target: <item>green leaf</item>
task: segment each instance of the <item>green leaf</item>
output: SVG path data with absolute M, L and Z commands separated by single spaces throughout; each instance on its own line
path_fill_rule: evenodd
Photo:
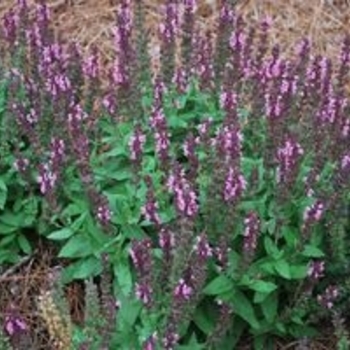
M 289 327 L 289 331 L 291 335 L 297 339 L 303 338 L 304 337 L 308 337 L 312 338 L 318 335 L 318 333 L 316 329 L 305 324 L 302 325 L 292 324 Z
M 220 350 L 227 349 L 236 349 L 236 346 L 238 342 L 242 339 L 243 332 L 248 328 L 246 322 L 238 317 L 234 317 L 234 321 L 233 322 L 234 326 L 230 326 L 230 332 L 224 337 L 220 340 L 219 341 L 218 347 L 216 349 Z
M 258 330 L 260 326 L 255 314 L 253 306 L 249 300 L 240 290 L 233 288 L 232 293 L 227 293 L 221 297 L 222 299 L 231 303 L 233 307 L 234 313 L 235 313 L 247 322 L 248 322 L 251 327 Z
M 0 221 L 0 236 L 3 235 L 7 235 L 7 234 L 16 232 L 18 229 L 18 227 L 6 225 L 7 224 L 2 224 Z
M 19 258 L 17 254 L 13 252 L 12 248 L 11 250 L 0 249 L 0 264 L 7 263 L 14 264 L 18 262 L 19 260 Z
M 107 197 L 110 204 L 110 208 L 113 213 L 112 222 L 118 225 L 124 225 L 128 223 L 128 220 L 131 216 L 131 212 L 129 199 L 126 195 L 116 194 L 106 194 Z
M 262 334 L 255 337 L 254 338 L 254 349 L 257 350 L 265 350 L 267 349 L 266 345 L 267 339 L 268 339 L 266 334 Z
M 291 278 L 294 279 L 299 279 L 297 280 L 304 279 L 307 275 L 308 267 L 305 265 L 292 265 L 290 266 L 290 270 Z
M 276 218 L 273 218 L 271 219 L 265 223 L 265 228 L 270 235 L 273 235 L 275 232 L 277 223 Z
M 320 258 L 325 256 L 325 254 L 318 248 L 314 246 L 310 245 L 305 245 L 305 247 L 302 253 L 303 256 L 307 257 L 316 258 Z
M 253 303 L 257 304 L 261 303 L 267 298 L 270 293 L 266 294 L 268 293 L 255 292 L 254 294 Z
M 47 238 L 53 240 L 64 240 L 70 238 L 74 233 L 74 232 L 71 228 L 67 227 L 69 228 L 65 228 L 58 230 L 57 230 L 48 235 Z
M 207 335 L 211 333 L 215 327 L 216 324 L 215 319 L 210 311 L 212 309 L 208 307 L 204 307 L 207 305 L 202 305 L 196 309 L 193 320 L 197 326 L 203 333 Z
M 271 282 L 261 281 L 263 280 L 256 280 L 258 281 L 253 281 L 249 286 L 249 288 L 257 292 L 268 294 L 272 292 L 277 289 L 277 285 Z
M 86 257 L 92 254 L 93 250 L 87 236 L 82 234 L 78 234 L 78 235 L 71 237 L 65 245 L 63 246 L 58 255 L 58 257 L 63 258 L 77 258 Z
M 97 275 L 101 273 L 103 269 L 101 259 L 92 256 L 85 259 L 81 259 L 77 262 L 73 263 L 64 269 L 62 278 L 64 283 L 68 283 L 76 279 L 84 279 L 92 277 Z
M 2 210 L 6 207 L 5 206 L 7 200 L 7 196 L 8 192 L 6 184 L 2 178 L 0 178 L 0 210 Z
M 73 231 L 74 232 L 78 231 L 82 226 L 87 218 L 89 213 L 88 211 L 83 211 L 80 216 L 72 223 L 71 228 Z
M 220 295 L 227 292 L 232 291 L 233 286 L 233 282 L 227 277 L 224 275 L 220 275 L 213 280 L 204 288 L 203 293 L 207 295 Z
M 120 264 L 114 264 L 114 275 L 115 275 L 120 289 L 124 295 L 129 295 L 131 292 L 133 287 L 132 276 L 130 270 L 126 261 L 122 262 L 118 263 Z
M 281 260 L 277 260 L 274 264 L 275 271 L 281 276 L 286 279 L 290 279 L 292 278 L 291 275 L 290 266 L 286 260 L 282 259 Z
M 23 227 L 24 216 L 22 213 L 18 213 L 14 214 L 14 213 L 8 210 L 9 211 L 5 211 L 0 217 L 0 222 L 8 226 L 13 226 L 11 227 L 19 228 Z
M 278 294 L 276 293 L 272 293 L 265 299 L 263 303 L 260 304 L 264 316 L 268 322 L 268 323 L 272 324 L 274 321 L 277 315 L 278 305 Z
M 67 217 L 73 217 L 83 213 L 87 211 L 88 209 L 85 201 L 80 201 L 76 199 L 75 202 L 70 204 L 63 210 L 62 215 L 62 216 Z
M 20 248 L 25 254 L 31 254 L 32 250 L 32 248 L 28 240 L 23 234 L 19 234 L 17 237 L 17 241 Z
M 258 265 L 262 272 L 264 272 L 268 274 L 269 275 L 275 275 L 275 273 L 274 262 L 276 261 L 269 258 L 267 258 L 265 262 L 265 260 L 259 264 Z
M 12 234 L 10 235 L 9 235 L 5 237 L 0 239 L 0 247 L 4 247 L 8 245 L 14 241 L 15 241 L 17 236 L 16 234 Z
M 119 296 L 118 301 L 119 299 L 121 305 L 120 308 L 118 312 L 118 323 L 121 322 L 125 327 L 125 325 L 129 327 L 133 326 L 142 308 L 142 304 L 137 300 L 131 299 L 121 296 Z
M 145 233 L 144 232 L 139 226 L 140 225 L 126 225 L 122 228 L 122 232 L 125 237 L 129 239 L 141 239 L 145 237 Z
M 282 231 L 282 235 L 286 241 L 288 247 L 293 248 L 295 249 L 298 244 L 299 238 L 300 238 L 297 230 L 291 227 L 287 227 L 285 226 L 280 230 Z
M 278 248 L 270 237 L 266 236 L 264 239 L 264 246 L 266 251 L 268 255 L 274 259 L 280 259 L 283 254 L 283 252 L 278 250 Z

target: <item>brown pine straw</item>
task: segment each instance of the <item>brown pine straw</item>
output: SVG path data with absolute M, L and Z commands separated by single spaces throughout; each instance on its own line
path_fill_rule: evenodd
M 271 30 L 270 45 L 280 44 L 284 54 L 292 52 L 296 44 L 303 37 L 307 37 L 312 41 L 314 52 L 333 58 L 337 58 L 341 41 L 350 28 L 350 0 L 237 0 L 236 8 L 238 13 L 242 15 L 249 25 L 255 25 L 267 17 L 273 19 L 273 26 Z M 73 40 L 79 42 L 86 52 L 93 44 L 97 45 L 101 53 L 103 62 L 109 61 L 113 56 L 113 48 L 112 31 L 115 21 L 115 12 L 121 0 L 46 0 L 51 12 L 54 25 L 58 35 L 66 42 Z M 198 0 L 197 18 L 202 28 L 215 30 L 215 23 L 219 12 L 220 0 Z M 151 30 L 153 48 L 156 53 L 156 41 L 157 26 L 161 18 L 160 7 L 165 2 L 158 0 L 144 0 L 147 14 L 147 27 Z M 12 6 L 16 4 L 16 0 L 0 0 L 0 16 Z M 28 0 L 28 3 L 31 7 L 40 0 Z

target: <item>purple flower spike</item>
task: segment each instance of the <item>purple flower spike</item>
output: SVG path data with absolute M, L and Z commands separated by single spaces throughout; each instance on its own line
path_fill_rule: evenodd
M 170 192 L 174 194 L 175 198 L 175 204 L 176 208 L 180 215 L 184 215 L 186 217 L 191 218 L 195 217 L 198 211 L 197 195 L 192 187 L 190 183 L 185 177 L 184 171 L 177 166 L 174 171 L 169 177 L 167 183 Z
M 96 50 L 93 50 L 90 55 L 90 56 L 87 57 L 83 63 L 83 71 L 86 76 L 90 79 L 93 80 L 98 78 L 99 76 L 99 66 L 98 55 Z
M 158 226 L 161 224 L 161 219 L 159 216 L 158 212 L 159 206 L 157 201 L 156 200 L 152 183 L 152 179 L 150 177 L 146 177 L 145 181 L 148 189 L 147 192 L 146 199 L 146 203 L 141 209 L 142 214 L 144 215 L 146 220 L 149 221 Z
M 209 244 L 207 237 L 204 233 L 202 234 L 196 238 L 196 242 L 194 248 L 199 258 L 204 261 L 213 256 L 213 251 Z
M 167 257 L 170 257 L 172 250 L 175 246 L 175 240 L 174 233 L 170 231 L 170 230 L 166 228 L 162 228 L 159 234 L 159 244 L 162 249 L 164 253 Z
M 109 207 L 108 203 L 104 203 L 97 207 L 97 213 L 96 215 L 98 220 L 101 224 L 103 226 L 107 226 L 110 222 L 112 215 L 112 213 Z
M 146 306 L 148 306 L 151 304 L 152 300 L 152 296 L 153 292 L 150 286 L 146 284 L 140 285 L 142 284 L 136 284 L 135 290 L 135 294 L 138 299 Z
M 147 339 L 143 345 L 142 350 L 156 350 L 156 348 L 157 334 L 155 333 Z
M 152 247 L 152 243 L 150 239 L 144 239 L 140 241 L 134 241 L 130 250 L 130 255 L 132 259 L 134 265 L 141 275 L 150 272 L 152 264 L 152 261 L 150 253 Z
M 40 166 L 39 173 L 39 175 L 37 179 L 40 186 L 40 192 L 44 195 L 48 194 L 49 193 L 54 189 L 57 179 L 57 174 L 53 173 L 48 164 L 43 164 L 45 165 Z
M 143 148 L 146 141 L 146 136 L 142 131 L 140 125 L 136 126 L 134 134 L 131 137 L 129 141 L 130 156 L 131 160 L 137 164 L 140 164 L 141 162 L 143 152 Z
M 307 222 L 308 224 L 320 221 L 324 213 L 324 204 L 320 201 L 316 201 L 314 204 L 306 208 L 304 212 L 304 221 L 305 225 Z
M 173 330 L 174 326 L 170 325 L 171 326 L 168 326 L 164 336 L 162 340 L 163 345 L 165 350 L 174 350 L 176 345 L 178 342 L 180 338 L 180 336 Z
M 230 167 L 227 173 L 225 180 L 223 195 L 223 198 L 226 203 L 232 202 L 238 199 L 243 193 L 243 192 L 246 188 L 246 181 L 243 176 L 243 175 L 238 173 L 231 167 Z
M 193 293 L 193 291 L 192 287 L 187 284 L 184 279 L 180 279 L 178 283 L 175 288 L 174 293 L 174 297 L 177 298 L 181 300 L 186 300 L 186 301 L 190 299 Z
M 317 296 L 317 301 L 318 301 L 320 305 L 329 310 L 330 309 L 332 309 L 334 305 L 334 301 L 338 298 L 339 294 L 339 290 L 338 287 L 334 286 L 329 286 L 324 292 L 323 294 Z
M 310 265 L 309 266 L 307 274 L 312 280 L 316 281 L 324 277 L 325 266 L 325 262 L 323 261 L 311 261 Z
M 4 36 L 7 41 L 10 45 L 14 45 L 16 42 L 17 30 L 18 22 L 18 18 L 12 9 L 10 11 L 6 13 L 3 19 L 3 30 Z
M 256 251 L 258 239 L 260 228 L 260 221 L 258 215 L 254 212 L 250 212 L 244 221 L 245 229 L 243 234 L 244 236 L 244 251 L 247 255 L 251 257 L 254 253 Z
M 13 165 L 16 170 L 21 173 L 24 173 L 27 169 L 29 165 L 29 160 L 25 158 L 17 158 Z
M 277 182 L 285 184 L 292 180 L 291 177 L 295 173 L 297 164 L 298 164 L 300 157 L 305 153 L 299 143 L 289 137 L 285 142 L 282 147 L 277 150 L 277 160 L 279 164 L 277 170 Z
M 5 333 L 9 336 L 13 336 L 17 334 L 17 333 L 21 333 L 27 330 L 28 327 L 24 319 L 20 316 L 18 311 L 14 304 L 10 304 L 8 308 L 7 309 L 5 318 L 4 323 L 4 327 Z

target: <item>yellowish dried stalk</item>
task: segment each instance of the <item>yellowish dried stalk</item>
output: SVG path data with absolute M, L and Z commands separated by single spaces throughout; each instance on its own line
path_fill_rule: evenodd
M 38 301 L 38 305 L 41 316 L 45 322 L 48 332 L 57 349 L 58 350 L 68 350 L 72 348 L 72 342 L 71 325 L 68 319 L 60 311 L 54 301 L 52 295 L 50 291 L 46 291 L 39 296 Z

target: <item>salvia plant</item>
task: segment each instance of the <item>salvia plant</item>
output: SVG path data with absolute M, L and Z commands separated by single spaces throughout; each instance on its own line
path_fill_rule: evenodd
M 33 253 L 37 239 L 54 242 L 58 252 L 55 260 L 63 266 L 62 282 L 85 281 L 85 321 L 77 327 L 69 319 L 69 310 L 61 311 L 51 293 L 63 286 L 43 291 L 37 301 L 39 314 L 54 346 L 60 349 L 235 349 L 250 343 L 253 349 L 273 349 L 278 339 L 305 341 L 317 335 L 319 326 L 325 320 L 333 320 L 340 349 L 348 349 L 344 316 L 349 310 L 350 282 L 349 278 L 350 108 L 346 87 L 350 60 L 350 37 L 345 38 L 337 61 L 313 54 L 311 43 L 304 38 L 296 47 L 294 56 L 286 58 L 278 45 L 269 50 L 268 37 L 271 24 L 268 19 L 255 28 L 249 27 L 235 11 L 231 1 L 222 1 L 216 33 L 202 31 L 196 21 L 196 0 L 167 1 L 162 8 L 162 20 L 159 24 L 160 66 L 157 71 L 151 69 L 143 1 L 122 0 L 118 8 L 113 36 L 116 54 L 108 66 L 101 66 L 98 47 L 90 47 L 86 53 L 77 42 L 61 43 L 50 27 L 50 14 L 44 1 L 39 2 L 35 13 L 30 12 L 25 0 L 18 0 L 18 4 L 4 16 L 2 31 L 3 50 L 0 78 L 0 263 L 6 267 Z M 13 344 L 17 334 L 31 331 L 19 311 L 0 307 L 4 335 Z

